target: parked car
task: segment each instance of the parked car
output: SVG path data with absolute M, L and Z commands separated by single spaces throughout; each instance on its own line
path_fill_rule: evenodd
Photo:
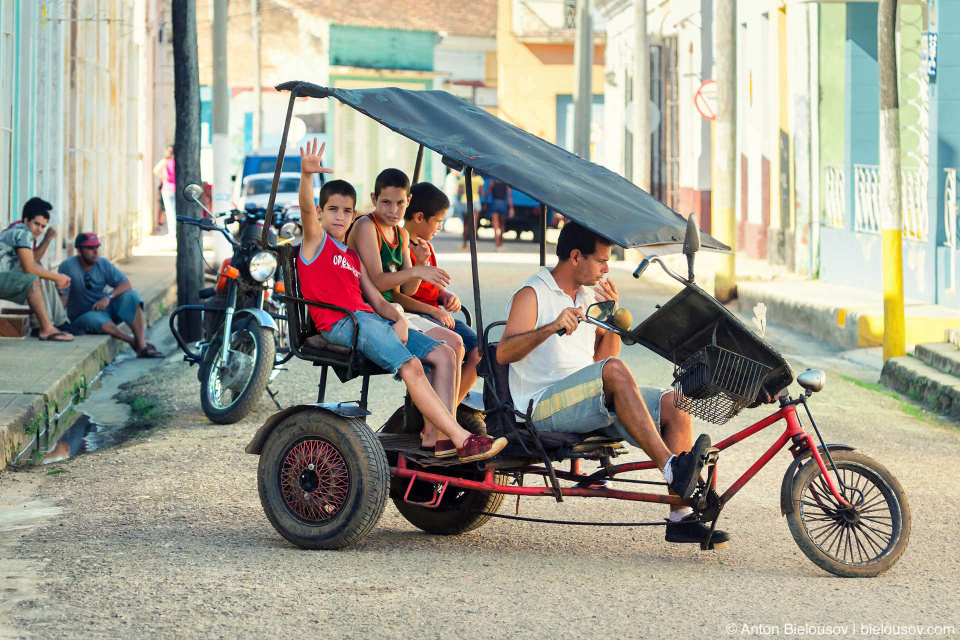
M 238 209 L 245 210 L 249 207 L 262 208 L 267 206 L 274 177 L 272 173 L 256 173 L 243 177 L 239 196 L 236 203 Z M 300 178 L 300 172 L 282 172 L 279 178 L 275 204 L 284 207 L 298 204 L 298 194 Z
M 243 190 L 244 181 L 247 177 L 259 174 L 269 174 L 271 181 L 276 168 L 277 154 L 277 149 L 261 149 L 247 153 L 235 178 L 232 200 L 237 207 L 243 209 L 240 200 L 244 195 Z M 296 148 L 291 147 L 287 149 L 281 168 L 282 174 L 295 174 L 299 181 L 300 169 L 300 156 Z M 323 174 L 314 174 L 314 193 L 316 198 L 323 183 Z M 294 205 L 297 199 L 293 197 Z

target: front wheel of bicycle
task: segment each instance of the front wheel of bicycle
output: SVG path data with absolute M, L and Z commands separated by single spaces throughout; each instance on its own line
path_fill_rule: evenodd
M 873 459 L 858 453 L 846 451 L 832 451 L 832 456 L 841 480 L 847 488 L 837 487 L 851 507 L 846 507 L 839 503 L 830 491 L 819 466 L 812 458 L 804 464 L 794 477 L 791 493 L 793 509 L 787 516 L 788 526 L 801 551 L 820 568 L 842 577 L 874 577 L 886 571 L 897 562 L 905 550 L 910 535 L 910 511 L 904 492 L 896 478 L 884 467 Z M 837 479 L 828 460 L 823 459 L 835 484 Z

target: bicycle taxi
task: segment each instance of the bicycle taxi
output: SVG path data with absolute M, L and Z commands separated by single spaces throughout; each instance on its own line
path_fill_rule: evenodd
M 673 363 L 676 406 L 712 424 L 723 424 L 743 410 L 775 398 L 776 411 L 718 443 L 705 454 L 704 473 L 692 498 L 667 494 L 665 483 L 639 480 L 626 474 L 657 470 L 652 461 L 613 463 L 626 449 L 622 441 L 592 434 L 539 433 L 529 407 L 514 407 L 507 384 L 507 366 L 498 364 L 490 331 L 505 323 L 483 324 L 475 228 L 469 231 L 476 326 L 483 358 L 478 368 L 483 384 L 482 401 L 468 396 L 457 417 L 465 429 L 505 436 L 511 443 L 494 459 L 471 464 L 425 456 L 418 447 L 422 418 L 409 399 L 379 430 L 366 423 L 369 377 L 384 373 L 354 349 L 328 343 L 314 330 L 307 307 L 338 308 L 301 297 L 296 267 L 296 245 L 271 245 L 265 231 L 262 242 L 278 252 L 285 289 L 292 351 L 321 369 L 317 402 L 288 407 L 267 419 L 245 450 L 259 457 L 258 490 L 266 516 L 283 537 L 303 549 L 341 549 L 356 543 L 373 530 L 389 497 L 408 522 L 429 533 L 455 536 L 481 527 L 497 514 L 506 496 L 603 498 L 688 506 L 713 531 L 725 505 L 784 447 L 793 455 L 781 484 L 780 507 L 799 549 L 818 566 L 841 577 L 873 577 L 890 568 L 902 555 L 910 534 L 910 511 L 900 483 L 881 464 L 843 444 L 826 444 L 809 409 L 809 399 L 825 385 L 825 372 L 809 369 L 795 378 L 802 390 L 796 397 L 783 393 L 795 379 L 787 360 L 694 282 L 694 263 L 697 250 L 730 251 L 725 246 L 621 176 L 548 143 L 442 91 L 415 91 L 393 88 L 357 90 L 328 88 L 292 81 L 276 87 L 291 94 L 282 139 L 286 141 L 297 98 L 332 98 L 419 144 L 413 183 L 418 180 L 425 148 L 440 154 L 445 165 L 465 172 L 468 223 L 473 226 L 471 175 L 475 170 L 498 179 L 541 203 L 540 264 L 545 265 L 545 210 L 553 209 L 622 247 L 687 254 L 688 277 L 673 272 L 655 255 L 643 259 L 633 276 L 638 277 L 655 262 L 684 288 L 634 328 L 627 312 L 614 315 L 614 303 L 599 303 L 587 310 L 587 320 L 619 335 L 625 346 L 641 345 Z M 723 450 L 782 421 L 783 429 L 768 450 L 727 489 L 718 488 L 716 469 Z M 361 399 L 353 402 L 324 402 L 328 373 L 331 368 L 341 381 L 362 378 Z M 285 152 L 281 144 L 267 212 L 271 212 Z M 541 484 L 525 485 L 526 476 L 539 477 Z M 714 548 L 708 537 L 700 548 Z M 809 426 L 801 425 L 801 408 Z

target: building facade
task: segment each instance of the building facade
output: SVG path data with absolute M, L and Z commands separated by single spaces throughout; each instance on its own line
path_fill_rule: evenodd
M 504 120 L 559 146 L 573 151 L 573 109 L 575 14 L 576 2 L 572 0 L 498 0 L 497 39 L 498 115 Z M 604 78 L 606 27 L 601 12 L 594 12 L 594 66 L 592 71 L 591 160 L 605 157 Z
M 142 55 L 147 43 L 147 3 L 143 0 L 71 0 L 66 2 L 1 0 L 0 5 L 0 227 L 20 219 L 23 203 L 35 195 L 54 204 L 52 221 L 60 232 L 49 260 L 56 263 L 73 252 L 71 239 L 82 230 L 96 230 L 104 242 L 104 254 L 114 259 L 128 255 L 151 223 L 148 211 L 141 214 L 141 198 L 144 188 L 142 167 L 152 159 L 141 157 L 141 142 L 146 124 L 142 110 L 145 88 L 141 81 Z

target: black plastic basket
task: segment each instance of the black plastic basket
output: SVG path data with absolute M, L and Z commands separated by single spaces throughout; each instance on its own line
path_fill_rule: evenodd
M 720 425 L 725 423 L 755 401 L 765 377 L 772 367 L 714 345 L 706 345 L 684 361 L 675 364 L 673 389 L 675 406 L 708 422 Z

